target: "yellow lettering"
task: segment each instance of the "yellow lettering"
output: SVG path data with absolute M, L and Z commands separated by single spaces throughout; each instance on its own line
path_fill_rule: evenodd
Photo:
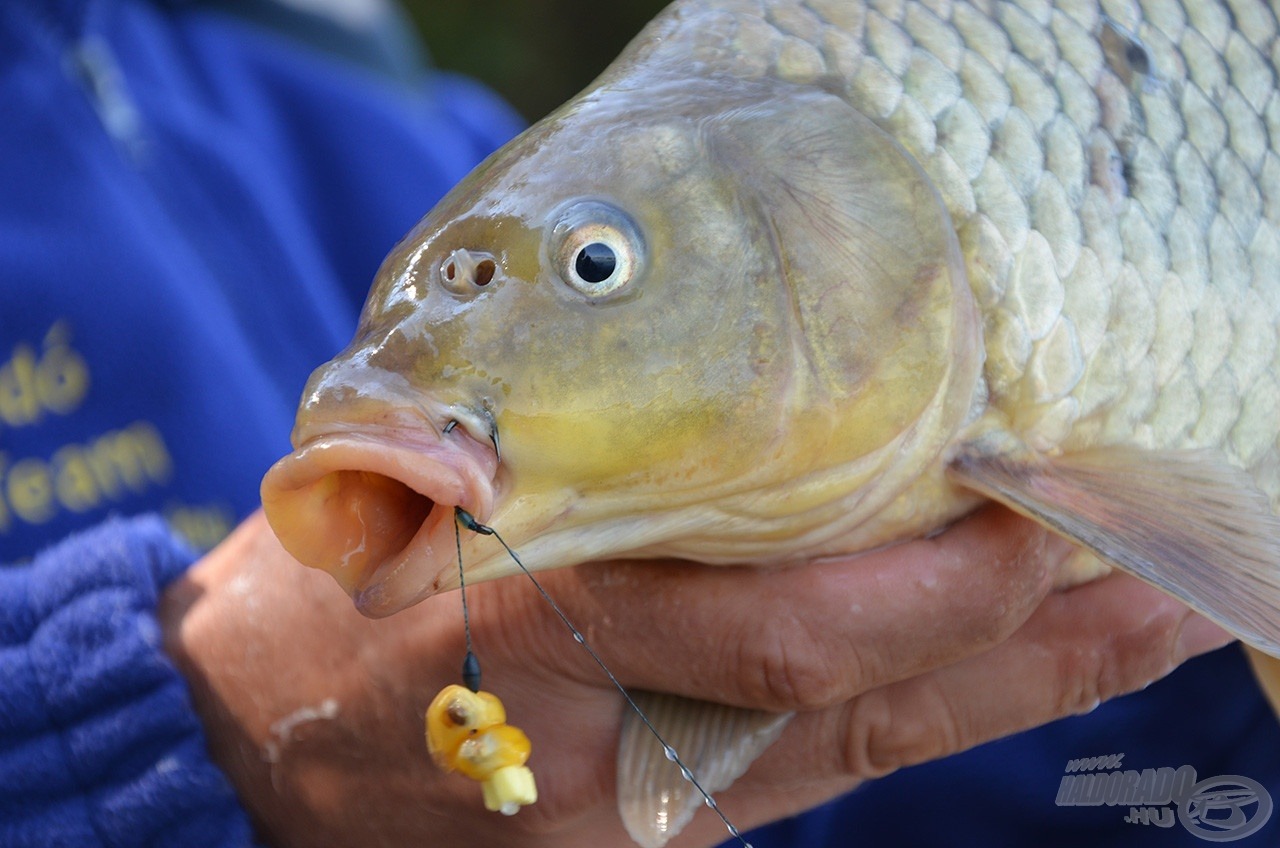
M 122 485 L 136 492 L 145 491 L 150 485 L 166 483 L 172 472 L 172 461 L 161 436 L 153 426 L 145 422 L 136 422 L 125 429 L 107 433 L 95 440 L 88 450 L 88 461 L 94 478 L 101 489 L 113 498 L 118 497 Z
M 144 490 L 146 486 L 145 474 L 139 462 L 127 433 L 123 431 L 113 431 L 100 437 L 93 443 L 91 450 L 98 460 L 99 467 L 106 469 L 106 472 L 112 474 L 126 486 L 136 492 Z
M 7 505 L 7 500 L 3 495 L 3 488 L 0 486 L 0 533 L 8 532 L 12 524 L 11 514 Z M 8 461 L 8 456 L 0 451 L 0 481 L 5 480 Z
M 163 484 L 170 479 L 172 472 L 172 460 L 162 437 L 158 430 L 148 422 L 138 421 L 129 426 L 127 432 L 132 442 L 134 450 L 146 474 L 154 483 Z
M 102 437 L 95 444 L 84 447 L 84 455 L 92 476 L 98 488 L 108 499 L 117 500 L 121 497 L 121 485 L 109 455 L 105 452 L 97 449 L 106 437 Z
M 171 527 L 194 547 L 200 550 L 209 550 L 229 534 L 232 528 L 234 517 L 229 507 L 219 504 L 213 504 L 201 506 L 190 506 L 179 504 L 172 504 L 166 509 L 165 516 Z
M 24 344 L 17 345 L 8 361 L 0 365 L 0 422 L 15 427 L 36 423 L 48 412 L 65 415 L 79 407 L 87 394 L 89 386 L 89 370 L 83 357 L 70 346 L 70 330 L 64 322 L 57 322 L 45 335 L 42 354 L 38 357 L 31 346 Z
M 0 451 L 0 533 L 8 532 L 14 516 L 30 525 L 47 522 L 61 509 L 73 512 L 84 512 L 127 497 L 131 493 L 142 494 L 169 481 L 173 471 L 172 458 L 159 431 L 150 422 L 138 421 L 121 430 L 110 431 L 85 444 L 68 444 L 57 449 L 49 461 L 38 458 L 24 458 L 11 464 L 8 456 Z M 192 532 L 207 539 L 217 532 L 215 516 L 204 516 L 202 525 Z M 223 516 L 220 520 L 230 529 L 230 517 Z
M 25 345 L 20 345 L 15 348 L 12 358 L 0 368 L 0 420 L 11 426 L 19 426 L 35 422 L 39 418 L 40 410 L 35 383 L 36 360 L 32 349 Z
M 38 365 L 35 377 L 35 387 L 40 402 L 45 409 L 60 414 L 67 414 L 77 409 L 88 392 L 89 378 L 87 365 L 82 357 L 69 346 L 69 332 L 64 323 L 58 322 L 45 336 L 45 353 Z
M 101 503 L 101 496 L 96 485 L 92 471 L 83 451 L 79 446 L 69 445 L 58 450 L 52 457 L 54 484 L 58 500 L 65 508 L 74 512 L 83 512 L 96 507 Z
M 35 524 L 47 522 L 55 514 L 55 506 L 52 482 L 47 464 L 38 459 L 28 458 L 15 463 L 7 476 L 5 491 L 13 511 L 26 522 Z

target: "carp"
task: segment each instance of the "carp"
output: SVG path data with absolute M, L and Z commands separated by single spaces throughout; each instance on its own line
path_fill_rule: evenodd
M 391 253 L 376 277 L 352 345 L 314 373 L 302 396 L 291 453 L 269 471 L 262 488 L 264 510 L 286 549 L 302 563 L 329 571 L 367 615 L 384 616 L 456 585 L 454 507 L 498 529 L 532 570 L 610 557 L 674 557 L 715 564 L 772 566 L 865 550 L 933 532 L 992 498 L 1080 544 L 1065 584 L 1117 566 L 1157 585 L 1271 656 L 1280 651 L 1280 106 L 1276 9 L 1256 0 L 1001 2 L 997 0 L 681 0 L 661 14 L 588 89 L 494 154 L 444 198 Z M 778 732 L 780 718 L 654 695 L 651 704 L 713 790 L 734 780 Z M 699 805 L 668 762 L 639 754 L 640 737 L 624 732 L 618 787 L 625 820 L 639 843 L 660 846 Z M 492 538 L 474 536 L 463 544 L 468 581 L 502 577 L 516 568 Z

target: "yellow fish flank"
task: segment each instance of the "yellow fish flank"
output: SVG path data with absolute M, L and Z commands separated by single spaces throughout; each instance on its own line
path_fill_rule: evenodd
M 263 480 L 263 506 L 283 545 L 303 563 L 330 571 L 367 615 L 387 615 L 456 584 L 454 506 L 497 528 L 533 569 L 562 567 L 597 558 L 674 556 L 711 563 L 775 565 L 869 548 L 932 532 L 992 497 L 1082 545 L 1066 583 L 1117 565 L 1166 590 L 1270 655 L 1280 655 L 1280 40 L 1275 9 L 1265 1 L 983 2 L 684 0 L 662 13 L 586 91 L 495 154 L 445 198 L 389 256 L 376 279 L 353 344 L 311 376 L 299 411 L 294 448 Z M 661 696 L 645 698 L 656 719 L 712 791 L 731 783 L 778 734 L 786 719 Z M 700 806 L 679 775 L 629 724 L 619 754 L 620 812 L 640 845 L 663 845 Z M 470 537 L 463 547 L 469 581 L 501 577 L 516 569 L 492 538 Z

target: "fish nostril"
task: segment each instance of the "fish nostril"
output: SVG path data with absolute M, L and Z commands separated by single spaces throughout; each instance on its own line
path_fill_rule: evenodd
M 479 289 L 488 285 L 494 280 L 497 270 L 496 262 L 491 255 L 460 248 L 454 250 L 440 262 L 438 273 L 439 279 L 446 289 L 456 294 L 465 295 L 474 294 Z

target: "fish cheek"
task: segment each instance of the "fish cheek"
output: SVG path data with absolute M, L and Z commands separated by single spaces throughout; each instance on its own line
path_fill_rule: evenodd
M 498 422 L 517 474 L 530 485 L 571 485 L 585 489 L 620 489 L 637 482 L 691 485 L 725 477 L 729 456 L 713 462 L 735 430 L 735 414 L 741 402 L 733 388 L 708 378 L 709 366 L 722 356 L 744 362 L 738 349 L 690 349 L 688 338 L 674 338 L 673 326 L 651 336 L 644 331 L 652 319 L 630 321 L 585 321 L 590 330 L 567 322 L 561 333 L 546 333 L 527 355 L 522 373 L 516 376 Z M 686 335 L 696 337 L 695 327 L 685 324 Z
M 696 486 L 733 476 L 773 434 L 759 427 L 758 416 L 745 421 L 744 410 L 756 405 L 761 379 L 751 349 L 760 342 L 747 303 L 712 284 L 716 279 L 687 280 L 690 269 L 658 261 L 642 281 L 643 293 L 623 303 L 593 304 L 580 299 L 528 304 L 521 327 L 510 334 L 512 369 L 504 372 L 511 385 L 498 420 L 505 444 L 510 444 L 513 468 L 523 480 L 592 488 L 623 488 L 636 483 Z M 738 450 L 724 451 L 730 441 Z
M 788 405 L 798 441 L 815 447 L 802 461 L 830 465 L 867 456 L 887 448 L 941 402 L 946 408 L 936 425 L 957 427 L 977 379 L 981 353 L 976 334 L 977 319 L 950 219 L 923 171 L 895 141 L 840 99 L 818 92 L 798 96 L 775 97 L 769 107 L 729 113 L 707 131 L 713 164 L 738 180 L 745 207 L 754 208 L 777 266 L 776 290 L 782 322 L 795 361 Z

